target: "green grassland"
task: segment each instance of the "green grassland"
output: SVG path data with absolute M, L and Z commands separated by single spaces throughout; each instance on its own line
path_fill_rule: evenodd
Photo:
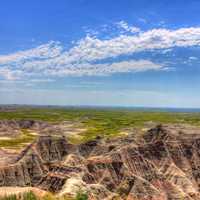
M 103 136 L 108 137 L 115 136 L 119 134 L 121 130 L 129 128 L 139 127 L 143 127 L 147 122 L 164 123 L 179 123 L 190 124 L 200 126 L 200 113 L 172 113 L 168 112 L 138 111 L 131 110 L 125 109 L 106 109 L 84 108 L 61 108 L 47 107 L 43 108 L 39 107 L 37 108 L 27 107 L 20 107 L 12 111 L 0 111 L 0 120 L 7 119 L 11 120 L 12 119 L 16 120 L 23 119 L 30 119 L 47 121 L 51 123 L 61 122 L 63 121 L 80 122 L 87 129 L 82 135 L 80 141 L 76 138 L 70 140 L 74 142 L 81 142 L 93 139 L 97 136 Z M 19 145 L 25 140 L 29 141 L 35 138 L 32 135 L 25 131 L 21 137 L 17 138 L 13 141 L 0 141 L 0 146 L 6 145 L 6 146 Z
M 31 133 L 29 130 L 23 129 L 21 130 L 21 134 L 16 137 L 14 137 L 11 139 L 5 139 L 1 140 L 0 138 L 0 147 L 7 147 L 15 149 L 18 149 L 24 146 L 32 141 L 36 138 L 36 136 L 32 134 Z

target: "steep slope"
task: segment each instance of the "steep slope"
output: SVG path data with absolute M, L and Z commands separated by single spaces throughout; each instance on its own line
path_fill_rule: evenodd
M 122 138 L 108 139 L 103 139 L 99 137 L 95 140 L 79 145 L 73 145 L 68 143 L 64 137 L 41 136 L 37 141 L 30 145 L 14 160 L 12 164 L 0 167 L 0 186 L 30 186 L 57 193 L 59 195 L 67 194 L 74 195 L 80 190 L 87 191 L 90 199 L 112 199 L 117 196 L 122 199 L 137 200 L 196 200 L 200 199 L 200 129 L 192 126 L 168 125 L 159 125 L 154 128 L 149 130 L 138 139 L 132 134 Z

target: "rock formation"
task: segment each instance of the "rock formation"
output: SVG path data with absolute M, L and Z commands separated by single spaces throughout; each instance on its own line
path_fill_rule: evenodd
M 138 139 L 136 140 L 133 133 L 123 138 L 107 139 L 103 139 L 99 137 L 95 140 L 79 145 L 70 145 L 64 137 L 44 136 L 39 137 L 37 141 L 30 145 L 21 152 L 11 164 L 0 167 L 0 186 L 29 186 L 53 192 L 59 195 L 67 194 L 70 195 L 75 195 L 77 191 L 82 190 L 87 192 L 90 199 L 113 199 L 117 197 L 121 199 L 136 200 L 200 200 L 200 129 L 191 126 L 169 125 L 159 125 L 149 130 Z

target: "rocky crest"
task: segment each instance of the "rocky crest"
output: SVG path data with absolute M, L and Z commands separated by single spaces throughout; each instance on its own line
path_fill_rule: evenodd
M 149 130 L 138 139 L 135 139 L 134 134 L 121 138 L 109 139 L 105 140 L 100 138 L 80 145 L 70 145 L 64 137 L 41 136 L 40 138 L 21 152 L 12 163 L 7 166 L 0 167 L 0 186 L 31 186 L 46 190 L 60 194 L 74 194 L 80 189 L 87 191 L 90 199 L 112 199 L 117 196 L 122 199 L 137 200 L 200 200 L 200 129 L 191 126 L 167 125 L 164 126 L 160 125 Z

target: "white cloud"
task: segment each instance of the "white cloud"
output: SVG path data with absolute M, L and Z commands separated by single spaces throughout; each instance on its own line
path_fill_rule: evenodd
M 8 55 L 0 55 L 0 65 L 8 65 L 13 63 L 13 62 L 17 63 L 20 62 L 24 62 L 29 60 L 40 59 L 47 59 L 54 58 L 59 55 L 61 54 L 62 48 L 62 47 L 59 42 L 55 42 L 51 41 L 49 43 L 41 45 L 36 48 L 30 49 L 31 50 L 20 51 L 16 53 Z
M 52 82 L 52 79 L 43 79 L 43 77 L 50 76 L 57 76 L 61 77 L 68 76 L 103 76 L 110 75 L 116 73 L 136 72 L 140 72 L 150 70 L 162 70 L 166 69 L 166 67 L 156 63 L 146 60 L 131 60 L 127 61 L 117 62 L 100 64 L 82 63 L 67 64 L 61 63 L 55 63 L 55 61 L 50 62 L 48 61 L 33 61 L 25 63 L 21 71 L 15 72 L 15 70 L 3 71 L 3 73 L 2 74 L 0 70 L 0 75 L 1 75 L 5 78 L 10 80 L 14 80 L 14 75 L 19 78 L 21 75 L 30 76 L 35 76 L 39 78 L 37 79 L 32 79 L 32 82 Z
M 157 50 L 167 51 L 175 47 L 183 47 L 200 46 L 200 27 L 183 28 L 175 30 L 161 29 L 155 29 L 144 32 L 139 32 L 138 34 L 128 35 L 123 34 L 114 38 L 105 40 L 88 36 L 82 39 L 69 50 L 65 50 L 61 44 L 57 42 L 51 42 L 29 50 L 17 52 L 9 55 L 0 55 L 0 76 L 6 79 L 11 80 L 24 76 L 34 76 L 37 78 L 45 78 L 42 76 L 61 76 L 106 75 L 125 72 L 137 72 L 151 70 L 160 70 L 167 69 L 165 65 L 153 62 L 149 60 L 124 60 L 116 62 L 114 59 L 123 55 L 130 55 L 139 52 Z M 112 63 L 105 62 L 109 58 L 113 59 Z M 124 28 L 129 27 L 127 24 L 123 24 Z M 97 62 L 102 64 L 96 64 Z
M 158 70 L 165 69 L 165 67 L 147 60 L 140 60 L 136 61 L 134 60 L 130 60 L 132 61 L 127 61 L 112 63 L 98 64 L 82 63 L 61 66 L 58 68 L 52 69 L 48 68 L 51 66 L 46 66 L 46 68 L 43 72 L 44 75 L 59 76 L 101 76 L 110 75 L 116 73 L 134 72 L 138 72 L 150 70 Z
M 41 83 L 52 82 L 56 82 L 54 81 L 56 80 L 47 78 L 45 79 L 30 79 L 29 81 L 33 83 Z
M 189 57 L 189 60 L 198 60 L 198 58 L 193 56 Z
M 200 45 L 200 28 L 184 28 L 176 30 L 160 29 L 155 29 L 145 32 L 141 33 L 138 35 L 121 35 L 117 37 L 113 38 L 109 40 L 101 40 L 96 38 L 88 37 L 81 40 L 78 45 L 73 48 L 68 52 L 70 56 L 67 58 L 71 58 L 75 55 L 82 60 L 89 61 L 103 59 L 112 57 L 116 57 L 122 55 L 131 54 L 144 51 L 162 49 L 167 49 L 177 47 L 188 47 L 193 46 Z
M 173 50 L 171 49 L 165 49 L 160 52 L 163 54 L 167 54 Z
M 126 23 L 128 22 L 122 21 L 121 21 L 117 23 L 117 26 L 120 28 L 124 29 L 126 31 L 133 33 L 137 33 L 141 31 L 140 28 L 134 26 L 130 26 Z
M 6 80 L 13 81 L 17 79 L 18 79 L 18 78 L 21 73 L 21 71 L 8 69 L 9 68 L 0 68 L 0 77 L 2 77 L 6 79 Z

